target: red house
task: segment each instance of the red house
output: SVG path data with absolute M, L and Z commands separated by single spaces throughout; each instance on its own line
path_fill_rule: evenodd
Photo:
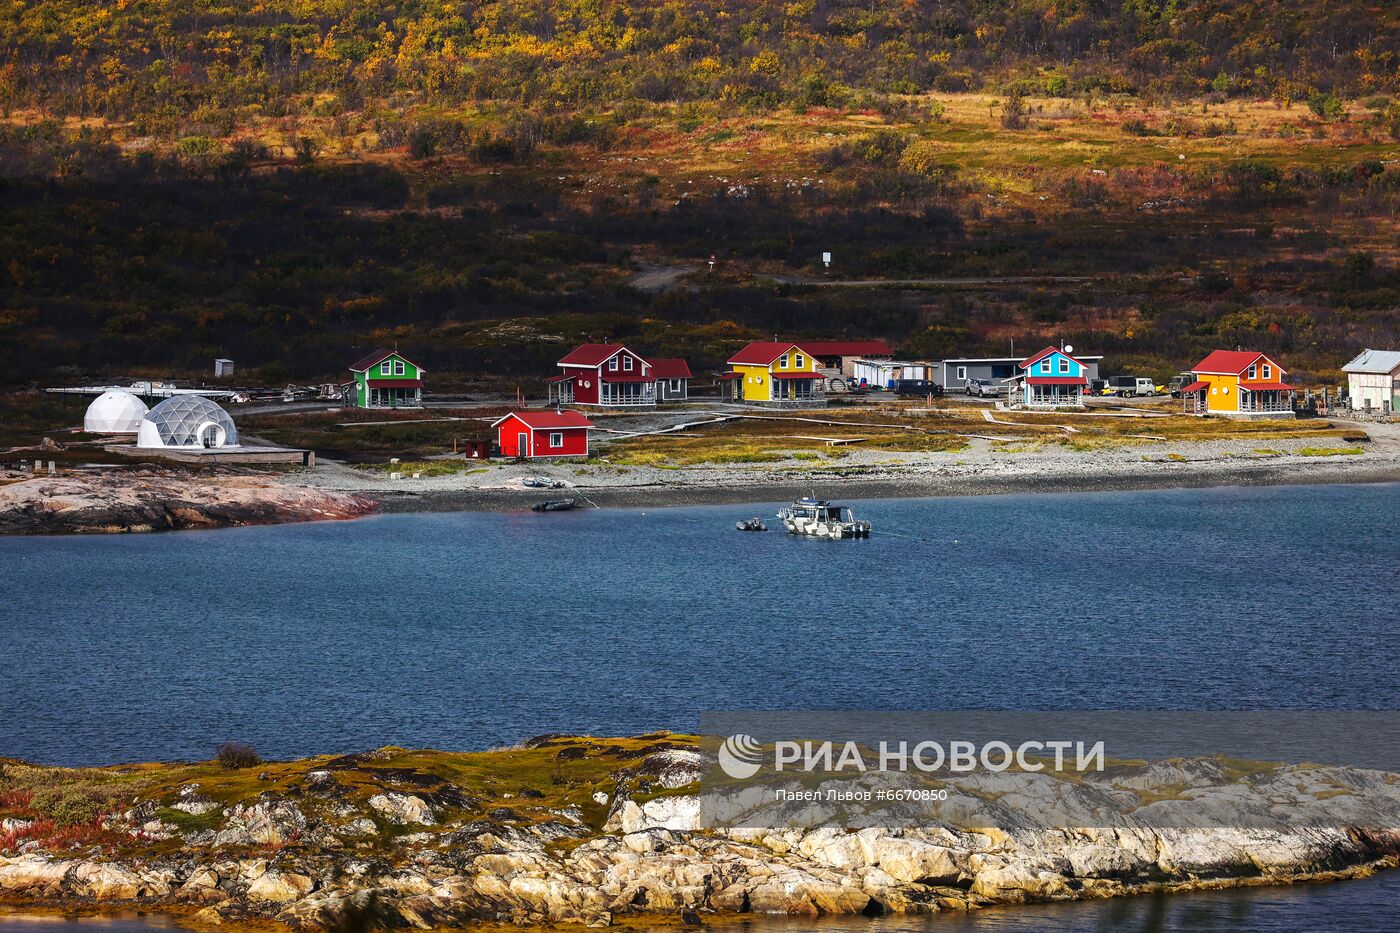
M 655 406 L 656 402 L 656 377 L 649 362 L 621 344 L 583 344 L 560 360 L 561 374 L 548 380 L 549 404 L 560 405 L 576 404 L 615 407 Z
M 593 423 L 578 411 L 530 410 L 510 413 L 492 425 L 498 431 L 498 444 L 503 456 L 530 458 L 565 457 L 587 457 L 589 448 L 588 432 Z

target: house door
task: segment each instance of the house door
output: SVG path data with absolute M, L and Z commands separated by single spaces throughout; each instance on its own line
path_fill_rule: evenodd
M 522 457 L 527 457 L 530 455 L 529 442 L 529 434 L 521 431 L 518 435 L 518 443 L 517 456 Z

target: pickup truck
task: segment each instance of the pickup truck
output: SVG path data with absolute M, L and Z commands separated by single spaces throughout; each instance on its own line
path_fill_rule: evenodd
M 1195 382 L 1196 378 L 1194 372 L 1181 372 L 1171 378 L 1168 384 L 1167 388 L 1172 398 L 1180 398 L 1185 387 Z
M 1152 379 L 1145 377 L 1123 376 L 1116 376 L 1109 379 L 1106 391 L 1121 397 L 1134 396 L 1151 396 L 1156 394 L 1156 386 Z

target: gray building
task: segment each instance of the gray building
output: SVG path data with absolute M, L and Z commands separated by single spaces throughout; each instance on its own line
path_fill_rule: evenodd
M 1027 356 L 990 358 L 953 358 L 940 361 L 934 370 L 936 381 L 947 390 L 960 389 L 967 379 L 987 379 L 997 383 L 1008 380 L 1020 374 L 1019 365 Z M 1102 355 L 1087 356 L 1073 353 L 1074 358 L 1084 364 L 1086 376 L 1090 381 L 1100 378 L 1099 372 Z
M 688 397 L 688 385 L 692 375 L 686 360 L 677 358 L 663 358 L 650 360 L 653 375 L 656 380 L 656 398 L 658 402 L 669 402 L 686 401 Z

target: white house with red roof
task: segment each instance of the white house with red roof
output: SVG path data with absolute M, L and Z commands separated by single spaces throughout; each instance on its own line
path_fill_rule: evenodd
M 587 457 L 589 452 L 588 430 L 594 425 L 587 417 L 577 411 L 544 409 L 511 412 L 491 425 L 497 430 L 499 447 L 503 456 L 532 459 L 562 457 Z
M 1019 362 L 1021 382 L 1021 403 L 1029 408 L 1083 407 L 1083 397 L 1088 384 L 1086 364 L 1053 345 Z
M 1293 417 L 1294 387 L 1286 382 L 1287 371 L 1272 357 L 1257 351 L 1215 350 L 1192 369 L 1196 381 L 1182 388 L 1183 407 L 1187 413 L 1224 415 L 1240 417 Z
M 585 405 L 603 407 L 651 407 L 662 401 L 679 401 L 688 397 L 688 383 L 692 373 L 683 359 L 648 360 L 622 344 L 583 344 L 558 361 L 561 372 L 547 381 L 549 403 L 559 405 Z

